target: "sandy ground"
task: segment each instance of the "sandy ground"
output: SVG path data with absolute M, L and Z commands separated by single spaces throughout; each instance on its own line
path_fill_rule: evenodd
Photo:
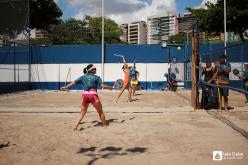
M 86 116 L 80 125 L 80 131 L 72 131 L 76 119 L 80 110 L 80 92 L 76 91 L 65 92 L 51 91 L 30 91 L 0 95 L 0 165 L 25 165 L 29 164 L 42 165 L 55 165 L 59 164 L 72 165 L 76 164 L 85 165 L 135 165 L 139 164 L 146 165 L 162 165 L 166 164 L 173 165 L 211 164 L 240 165 L 248 165 L 248 140 L 245 136 L 248 131 L 248 105 L 244 103 L 244 97 L 236 93 L 231 93 L 230 100 L 230 105 L 234 108 L 228 112 L 219 112 L 212 110 L 207 112 L 202 110 L 194 111 L 190 106 L 190 92 L 181 90 L 175 93 L 166 91 L 139 91 L 135 97 L 136 101 L 130 103 L 126 102 L 127 94 L 125 93 L 118 104 L 114 102 L 117 92 L 100 92 L 99 95 L 103 103 L 104 110 L 110 125 L 104 129 L 99 122 L 98 116 L 94 109 L 90 107 Z M 213 161 L 213 151 L 222 151 L 225 153 L 239 153 L 243 155 L 241 160 L 233 160 L 238 157 L 234 156 L 232 160 Z M 214 115 L 220 116 L 239 129 L 236 131 L 222 120 L 215 118 Z M 243 136 L 239 131 L 243 131 Z

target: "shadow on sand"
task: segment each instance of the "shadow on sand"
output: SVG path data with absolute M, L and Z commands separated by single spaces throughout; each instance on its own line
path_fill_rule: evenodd
M 80 125 L 87 123 L 94 124 L 84 128 L 83 127 L 78 130 L 81 131 L 89 128 L 98 127 L 102 127 L 102 123 L 98 121 L 95 120 L 91 122 L 81 122 Z M 111 119 L 108 119 L 107 122 L 109 126 L 110 122 L 112 124 L 120 124 L 125 122 L 126 120 Z M 132 120 L 136 118 L 134 117 L 129 118 L 131 119 L 126 119 L 128 120 Z
M 131 155 L 136 154 L 141 154 L 145 152 L 146 152 L 147 148 L 141 147 L 127 148 L 125 149 L 121 147 L 108 146 L 108 147 L 101 148 L 97 149 L 96 147 L 82 148 L 79 149 L 78 154 L 84 154 L 84 155 L 92 157 L 92 159 L 86 164 L 88 165 L 92 165 L 99 159 L 111 158 L 115 156 Z
M 11 145 L 9 141 L 5 144 L 0 144 L 0 149 L 7 148 L 8 147 L 15 146 L 17 144 L 13 144 Z

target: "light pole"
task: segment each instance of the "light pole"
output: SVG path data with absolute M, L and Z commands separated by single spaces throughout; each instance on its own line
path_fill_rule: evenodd
M 104 0 L 102 0 L 102 60 L 101 71 L 102 71 L 101 74 L 102 80 L 104 83 L 104 52 L 105 54 L 104 45 Z
M 224 0 L 224 42 L 225 50 L 224 48 L 225 52 L 225 56 L 227 53 L 226 49 L 227 43 L 227 38 L 226 25 L 226 0 Z

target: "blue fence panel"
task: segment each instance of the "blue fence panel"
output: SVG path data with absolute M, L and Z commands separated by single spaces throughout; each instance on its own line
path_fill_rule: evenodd
M 114 56 L 113 54 L 120 54 L 125 56 L 126 62 L 133 62 L 134 60 L 139 63 L 160 63 L 168 61 L 168 55 L 166 49 L 161 47 L 161 45 L 106 45 L 106 63 L 115 63 L 122 62 L 122 59 L 119 57 Z
M 56 64 L 77 63 L 101 63 L 101 45 L 65 45 L 63 46 L 49 46 L 45 47 L 37 46 L 32 47 L 32 63 L 34 64 L 38 63 L 47 64 Z
M 0 64 L 28 64 L 29 62 L 29 48 L 25 46 L 10 46 L 8 47 L 0 47 Z
M 32 46 L 32 64 L 55 64 L 78 63 L 102 63 L 102 54 L 101 45 L 64 45 L 62 46 L 49 46 L 45 47 L 39 46 Z M 120 54 L 125 55 L 126 62 L 132 62 L 135 60 L 139 63 L 163 63 L 168 62 L 168 48 L 162 48 L 162 46 L 158 44 L 152 45 L 105 45 L 105 56 L 104 63 L 117 63 L 122 62 L 122 59 L 113 55 L 114 54 Z M 0 50 L 0 60 L 1 64 L 29 64 L 29 54 L 28 47 L 20 46 L 16 46 L 15 50 L 14 47 L 2 47 Z M 218 60 L 220 55 L 224 53 L 223 44 L 204 44 L 200 46 L 200 53 L 202 61 L 204 62 L 206 58 L 210 59 L 212 61 Z M 243 44 L 245 45 L 235 46 L 230 49 L 227 49 L 228 62 L 248 62 L 248 44 Z M 177 62 L 183 62 L 187 59 L 191 59 L 192 50 L 191 49 L 191 45 L 183 45 L 180 50 L 173 46 L 170 49 L 171 54 L 171 58 L 176 57 Z M 14 54 L 14 50 L 15 52 L 15 57 Z

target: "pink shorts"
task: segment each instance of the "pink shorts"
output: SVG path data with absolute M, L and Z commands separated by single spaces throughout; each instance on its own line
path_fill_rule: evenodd
M 89 103 L 94 104 L 98 103 L 100 100 L 98 96 L 96 91 L 85 91 L 82 95 L 82 104 L 83 106 L 87 106 Z

